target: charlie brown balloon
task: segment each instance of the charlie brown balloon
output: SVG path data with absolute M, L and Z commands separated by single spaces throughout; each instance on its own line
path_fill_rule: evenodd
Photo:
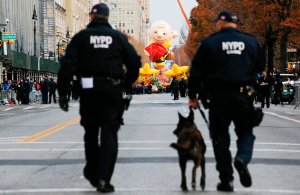
M 145 51 L 151 61 L 156 63 L 155 67 L 158 69 L 165 69 L 165 66 L 164 61 L 169 57 L 167 56 L 172 56 L 172 51 L 169 50 L 172 44 L 172 41 L 176 38 L 177 34 L 175 31 L 173 31 L 168 23 L 164 21 L 157 21 L 152 24 L 152 25 L 148 31 L 149 36 L 151 37 L 151 41 L 149 43 L 147 47 L 145 47 Z

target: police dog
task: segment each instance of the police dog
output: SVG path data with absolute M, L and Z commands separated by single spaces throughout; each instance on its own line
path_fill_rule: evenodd
M 192 171 L 192 189 L 196 191 L 196 171 L 199 166 L 201 166 L 201 170 L 202 174 L 200 180 L 200 185 L 203 191 L 205 187 L 205 159 L 204 155 L 206 151 L 206 146 L 200 131 L 198 130 L 194 121 L 194 112 L 190 107 L 190 112 L 187 118 L 183 117 L 179 112 L 179 121 L 176 128 L 173 133 L 177 136 L 177 143 L 171 143 L 171 147 L 177 150 L 179 157 L 179 163 L 181 171 L 181 187 L 183 191 L 188 191 L 185 172 L 186 172 L 186 167 L 188 160 L 193 160 L 194 164 Z

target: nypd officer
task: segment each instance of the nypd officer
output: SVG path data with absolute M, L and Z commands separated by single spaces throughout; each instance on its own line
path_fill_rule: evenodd
M 194 108 L 199 108 L 199 104 L 198 97 L 201 101 L 201 94 L 207 94 L 210 100 L 209 105 L 209 111 L 210 133 L 217 165 L 216 168 L 219 173 L 220 182 L 217 186 L 217 191 L 233 191 L 233 173 L 231 153 L 229 149 L 230 144 L 229 125 L 233 121 L 237 138 L 237 152 L 234 159 L 234 165 L 239 174 L 241 184 L 246 187 L 250 187 L 252 183 L 250 174 L 248 170 L 247 166 L 251 159 L 255 137 L 253 134 L 253 127 L 252 123 L 254 110 L 253 104 L 250 97 L 248 96 L 247 89 L 254 84 L 257 72 L 261 72 L 265 67 L 265 58 L 262 50 L 256 38 L 248 34 L 241 32 L 237 29 L 238 18 L 234 13 L 227 11 L 223 11 L 218 16 L 216 23 L 216 28 L 218 32 L 203 40 L 200 45 L 192 61 L 189 80 L 188 79 L 189 89 L 189 105 Z
M 110 183 L 117 157 L 118 149 L 118 145 L 117 132 L 122 121 L 123 105 L 122 91 L 127 87 L 131 86 L 138 76 L 139 69 L 141 65 L 140 58 L 134 49 L 129 43 L 125 35 L 113 29 L 108 22 L 109 10 L 106 4 L 101 3 L 94 5 L 90 13 L 90 22 L 86 28 L 75 35 L 67 48 L 65 56 L 61 60 L 61 67 L 58 73 L 58 82 L 59 102 L 61 109 L 68 112 L 68 106 L 67 93 L 74 75 L 81 81 L 79 92 L 80 100 L 80 106 L 81 124 L 85 130 L 84 138 L 86 162 L 83 173 L 86 179 L 101 192 L 114 192 L 114 186 Z M 126 65 L 126 73 L 124 70 L 123 65 Z M 100 143 L 98 139 L 100 131 Z

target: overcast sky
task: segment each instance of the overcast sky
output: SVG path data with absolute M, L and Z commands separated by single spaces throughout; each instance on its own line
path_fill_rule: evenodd
M 180 10 L 177 0 L 149 0 L 150 4 L 150 19 L 151 23 L 152 23 L 158 20 L 163 20 L 170 24 L 171 28 L 175 30 L 180 34 L 180 30 L 184 25 L 187 29 L 187 26 L 184 18 Z M 181 0 L 181 2 L 182 6 L 186 13 L 189 19 L 191 9 L 196 6 L 197 6 L 197 4 L 196 0 Z M 178 37 L 174 42 L 174 44 L 178 44 Z

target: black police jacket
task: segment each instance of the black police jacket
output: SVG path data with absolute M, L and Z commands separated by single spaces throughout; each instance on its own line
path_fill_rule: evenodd
M 60 62 L 61 66 L 58 75 L 58 91 L 60 95 L 66 95 L 69 87 L 74 75 L 80 78 L 83 77 L 106 78 L 123 79 L 125 87 L 130 87 L 137 78 L 141 64 L 140 57 L 132 46 L 128 41 L 126 36 L 120 32 L 112 28 L 106 19 L 96 18 L 86 28 L 75 35 L 68 46 L 65 53 Z M 124 72 L 123 65 L 126 65 L 126 73 Z
M 258 80 L 259 88 L 260 90 L 265 92 L 269 92 L 273 84 L 273 81 L 271 77 L 269 76 L 265 76 L 267 77 L 260 77 Z
M 205 85 L 206 90 L 213 91 L 224 90 L 232 88 L 239 89 L 239 86 L 244 85 L 253 85 L 255 82 L 257 73 L 263 71 L 266 65 L 265 56 L 258 42 L 254 36 L 241 32 L 234 28 L 225 28 L 220 31 L 203 40 L 200 45 L 192 61 L 191 65 L 190 76 L 188 80 L 189 96 L 191 99 L 195 99 L 200 89 L 201 83 Z

